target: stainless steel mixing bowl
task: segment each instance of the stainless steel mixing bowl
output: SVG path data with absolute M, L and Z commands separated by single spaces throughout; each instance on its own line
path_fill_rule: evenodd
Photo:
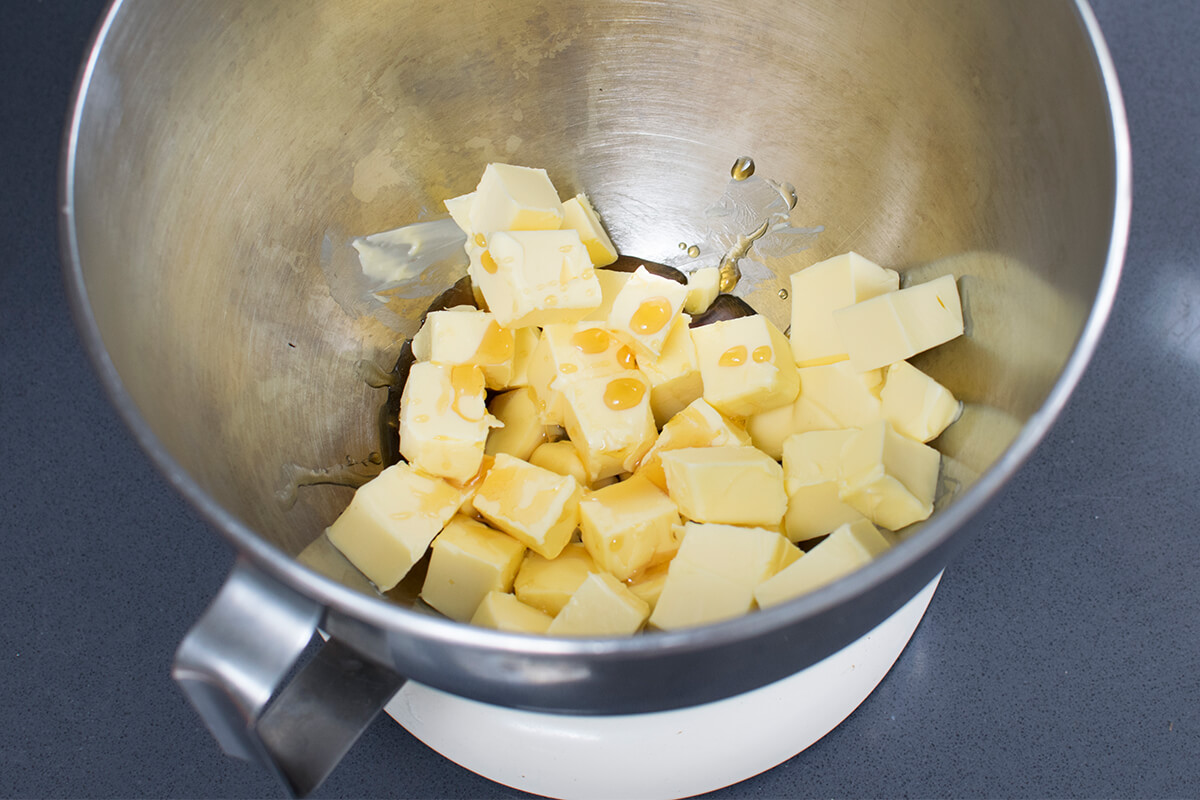
M 82 71 L 63 157 L 62 238 L 66 274 L 82 335 L 114 403 L 154 462 L 242 556 L 230 581 L 179 651 L 176 674 L 227 750 L 277 767 L 297 790 L 310 789 L 400 681 L 399 675 L 492 703 L 564 712 L 619 713 L 679 707 L 741 692 L 793 673 L 852 641 L 894 611 L 942 568 L 974 518 L 1034 448 L 1066 401 L 1096 345 L 1116 288 L 1131 209 L 1129 147 L 1116 78 L 1095 22 L 1083 0 L 825 2 L 596 0 L 425 3 L 414 0 L 199 0 L 185 4 L 126 0 L 110 9 Z M 376 416 L 385 394 L 363 382 L 363 362 L 389 368 L 431 294 L 459 274 L 436 275 L 386 307 L 355 295 L 344 257 L 347 239 L 441 214 L 440 200 L 472 189 L 487 160 L 545 166 L 564 195 L 587 190 L 622 252 L 661 262 L 703 234 L 704 207 L 722 193 L 735 157 L 752 155 L 761 174 L 796 185 L 795 223 L 825 227 L 811 250 L 762 260 L 771 273 L 743 289 L 755 306 L 786 326 L 787 303 L 777 295 L 790 271 L 851 248 L 903 273 L 909 281 L 949 272 L 959 275 L 969 333 L 919 362 L 968 403 L 965 418 L 938 442 L 948 459 L 935 517 L 867 568 L 807 597 L 718 626 L 618 640 L 541 640 L 457 625 L 360 591 L 350 576 L 321 574 L 296 559 L 348 501 L 350 489 L 333 486 L 305 487 L 290 507 L 277 496 L 301 470 L 370 461 L 380 448 Z M 273 704 L 266 702 L 319 623 L 334 639 Z

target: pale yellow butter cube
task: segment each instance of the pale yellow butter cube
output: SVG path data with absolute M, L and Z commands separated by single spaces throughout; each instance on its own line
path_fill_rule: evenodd
M 879 296 L 836 311 L 833 317 L 838 334 L 855 369 L 861 371 L 884 367 L 946 342 L 962 334 L 964 330 L 960 298 L 954 276 L 946 275 L 928 282 Z
M 856 509 L 876 524 L 893 531 L 928 517 L 932 512 L 939 468 L 940 455 L 937 450 L 897 433 L 887 421 L 881 420 L 856 433 L 842 448 L 842 472 L 839 481 L 839 495 L 843 501 Z
M 700 522 L 723 523 L 757 526 L 771 526 L 780 524 L 786 510 L 787 501 L 784 486 L 782 466 L 754 447 L 736 446 L 687 448 L 662 452 L 660 456 L 669 495 L 685 518 Z
M 534 231 L 558 229 L 562 224 L 564 211 L 556 190 L 544 169 L 496 163 L 487 164 L 470 205 L 470 218 L 471 230 L 488 236 L 497 231 Z
M 509 592 L 526 548 L 522 543 L 473 519 L 460 515 L 453 518 L 433 541 L 428 571 L 421 592 L 421 599 L 449 618 L 463 622 L 469 621 L 485 596 L 492 591 Z
M 484 597 L 470 621 L 474 625 L 511 633 L 544 634 L 553 620 L 551 615 L 523 603 L 511 594 L 494 591 Z
M 831 364 L 799 368 L 800 384 L 799 395 L 818 406 L 841 427 L 861 428 L 882 417 L 881 402 L 874 390 L 882 381 L 882 371 L 874 370 L 863 373 L 856 371 L 847 360 Z
M 687 294 L 687 287 L 679 282 L 652 274 L 643 266 L 639 266 L 617 294 L 607 320 L 607 327 L 629 345 L 634 347 L 639 356 L 658 357 L 675 320 L 680 312 Z
M 713 623 L 741 616 L 754 608 L 754 587 L 679 559 L 673 559 L 649 620 L 650 625 L 661 630 L 673 630 Z
M 597 269 L 595 273 L 600 285 L 602 297 L 600 305 L 585 316 L 582 321 L 590 321 L 606 323 L 617 295 L 631 277 L 633 273 L 609 269 Z
M 514 339 L 513 331 L 502 328 L 491 313 L 464 307 L 430 312 L 412 342 L 413 356 L 418 360 L 444 365 L 477 365 L 483 372 L 487 387 L 493 389 L 504 389 L 509 383 L 513 373 Z
M 793 542 L 805 541 L 828 534 L 842 525 L 865 519 L 863 515 L 840 499 L 838 485 L 834 479 L 824 482 L 802 485 L 789 493 L 787 513 L 784 518 L 784 531 L 789 540 Z
M 445 366 L 423 361 L 412 364 L 402 395 L 399 421 L 400 453 L 413 466 L 427 473 L 460 481 L 467 481 L 479 471 L 489 430 L 497 421 L 487 413 L 485 402 L 485 381 L 480 368 L 472 366 Z
M 928 442 L 940 435 L 960 415 L 962 406 L 945 387 L 906 361 L 899 361 L 888 367 L 881 395 L 883 415 L 897 431 L 918 441 Z
M 350 562 L 382 591 L 392 589 L 424 554 L 429 544 L 462 505 L 466 492 L 441 479 L 420 473 L 407 464 L 399 463 L 385 469 L 376 477 L 358 489 L 348 506 L 326 531 L 329 540 Z
M 529 386 L 530 382 L 528 371 L 533 359 L 533 355 L 540 340 L 540 331 L 536 326 L 513 329 L 514 343 L 512 369 L 507 385 L 510 388 Z
M 595 211 L 586 195 L 580 194 L 563 203 L 564 214 L 561 227 L 575 229 L 587 250 L 593 266 L 598 267 L 606 266 L 616 261 L 618 254 L 598 215 Z
M 899 277 L 897 272 L 882 267 L 856 253 L 850 252 L 825 260 L 791 275 L 792 312 L 790 334 L 792 351 L 797 365 L 808 366 L 847 359 L 847 352 L 840 339 L 833 321 L 833 311 L 898 289 Z
M 649 401 L 650 385 L 640 370 L 633 369 L 614 376 L 591 377 L 573 381 L 563 388 L 564 406 L 564 425 L 569 437 L 578 450 L 591 483 L 624 472 L 631 472 L 653 444 L 657 434 Z
M 757 604 L 763 608 L 775 605 L 814 590 L 834 581 L 867 564 L 890 546 L 886 538 L 866 519 L 840 527 L 796 562 L 759 585 L 754 593 Z
M 805 432 L 791 436 L 783 443 L 782 464 L 785 480 L 785 489 L 789 496 L 803 486 L 839 480 L 842 470 L 842 451 L 846 444 L 857 435 L 858 431 L 853 429 Z
M 671 558 L 679 546 L 672 530 L 680 521 L 676 506 L 666 494 L 644 477 L 634 476 L 627 480 L 590 493 L 580 503 L 580 526 L 583 543 L 596 564 L 620 580 L 628 580 L 646 569 Z
M 557 557 L 550 559 L 531 551 L 527 553 L 514 581 L 514 593 L 521 601 L 552 615 L 557 615 L 588 575 L 601 571 L 582 543 L 571 542 L 567 545 Z
M 698 315 L 704 312 L 712 305 L 720 291 L 720 272 L 718 267 L 702 267 L 688 274 L 687 295 L 684 305 L 685 312 L 692 315 Z
M 753 588 L 799 558 L 802 552 L 780 533 L 762 528 L 719 524 L 703 524 L 688 522 L 685 526 L 676 558 Z
M 664 563 L 648 569 L 628 583 L 630 590 L 637 596 L 646 602 L 653 613 L 667 578 L 670 562 Z
M 582 379 L 611 375 L 620 375 L 637 368 L 636 359 L 631 348 L 609 332 L 598 322 L 580 322 L 545 326 L 531 360 L 528 371 L 529 384 L 532 389 L 544 422 L 548 424 L 563 425 L 565 408 L 562 391 L 565 386 Z
M 568 475 L 574 478 L 584 487 L 589 485 L 588 477 L 581 458 L 577 449 L 571 441 L 565 439 L 539 445 L 533 452 L 528 459 L 530 463 L 561 475 Z
M 480 290 L 488 307 L 502 326 L 512 328 L 578 321 L 599 305 L 602 300 L 600 286 L 586 251 L 576 232 L 570 229 L 496 232 L 489 234 L 484 249 L 467 244 L 470 261 L 468 272 L 472 281 Z
M 583 491 L 574 478 L 557 474 L 501 453 L 483 479 L 473 499 L 474 509 L 495 526 L 548 559 L 557 556 L 570 540 L 579 520 L 578 504 Z
M 811 431 L 838 429 L 842 426 L 824 410 L 801 392 L 792 404 L 774 409 L 751 416 L 746 421 L 746 429 L 754 445 L 775 459 L 781 459 L 784 442 L 794 434 Z
M 648 604 L 636 595 L 624 584 L 605 573 L 589 574 L 548 628 L 546 634 L 554 636 L 623 636 L 635 634 L 646 621 L 650 611 Z
M 641 460 L 635 473 L 644 476 L 664 492 L 667 488 L 666 479 L 661 462 L 661 453 L 670 450 L 694 447 L 751 445 L 750 437 L 740 424 L 727 418 L 700 397 L 667 421 L 652 447 Z
M 547 440 L 546 428 L 541 419 L 536 402 L 529 387 L 521 387 L 495 396 L 489 405 L 489 412 L 504 425 L 492 430 L 488 436 L 485 447 L 485 454 L 494 456 L 499 453 L 505 453 L 517 459 L 528 460 L 535 449 Z
M 704 399 L 724 414 L 734 417 L 746 417 L 793 403 L 799 390 L 799 379 L 787 339 L 762 315 L 752 315 L 694 328 L 692 332 L 703 382 Z
M 476 193 L 472 192 L 445 200 L 444 204 L 452 219 L 468 237 L 472 237 L 475 231 L 471 223 L 471 209 Z
M 703 394 L 703 383 L 689 326 L 691 317 L 680 313 L 663 343 L 662 351 L 658 357 L 639 357 L 638 365 L 651 383 L 651 406 L 657 426 L 662 426 Z

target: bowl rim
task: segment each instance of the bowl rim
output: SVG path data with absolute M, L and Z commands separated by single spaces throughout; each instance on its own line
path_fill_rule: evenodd
M 559 638 L 500 632 L 434 617 L 358 592 L 308 568 L 260 536 L 208 494 L 169 453 L 150 429 L 122 382 L 102 340 L 85 285 L 75 222 L 74 183 L 80 130 L 89 89 L 102 49 L 126 0 L 113 0 L 92 36 L 69 102 L 69 120 L 64 130 L 58 176 L 60 257 L 71 310 L 84 347 L 111 403 L 135 439 L 168 482 L 243 555 L 266 574 L 316 602 L 389 632 L 479 649 L 517 652 L 531 656 L 622 658 L 706 649 L 772 633 L 837 607 L 895 577 L 937 550 L 993 499 L 1039 445 L 1067 403 L 1096 350 L 1114 302 L 1128 241 L 1132 206 L 1132 166 L 1128 122 L 1114 63 L 1088 0 L 1072 0 L 1080 26 L 1091 47 L 1100 86 L 1106 97 L 1114 179 L 1110 233 L 1104 267 L 1092 306 L 1074 348 L 1042 405 L 1034 412 L 1002 455 L 956 502 L 933 517 L 918 534 L 903 541 L 861 569 L 818 590 L 773 607 L 730 620 L 699 627 L 624 638 Z

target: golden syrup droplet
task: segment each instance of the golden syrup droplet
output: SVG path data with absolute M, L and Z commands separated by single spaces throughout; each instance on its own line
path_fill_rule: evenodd
M 483 248 L 487 247 L 486 239 L 482 233 L 476 233 L 474 236 L 474 242 L 478 247 Z
M 787 300 L 789 296 L 789 291 L 785 288 L 781 288 L 778 292 L 778 296 L 783 300 Z
M 686 251 L 687 255 L 691 258 L 698 258 L 701 252 L 699 246 L 693 245 L 688 247 Z
M 672 315 L 672 309 L 670 303 L 665 297 L 658 296 L 644 300 L 634 312 L 630 320 L 629 327 L 635 334 L 648 335 L 656 333 L 663 329 L 669 321 Z
M 764 363 L 770 361 L 772 357 L 772 351 L 770 346 L 764 345 L 758 347 L 753 351 L 752 356 L 753 361 L 757 363 Z
M 495 274 L 498 270 L 498 264 L 488 250 L 484 250 L 480 257 L 481 264 L 486 273 Z
M 609 382 L 604 392 L 603 401 L 608 408 L 615 410 L 626 410 L 637 406 L 643 399 L 645 392 L 645 385 L 639 380 L 632 378 L 617 378 Z
M 576 332 L 569 341 L 575 348 L 588 355 L 600 354 L 609 348 L 611 341 L 611 337 L 605 330 L 598 328 L 590 328 Z
M 688 249 L 688 245 L 684 242 L 679 242 L 677 247 L 681 250 L 686 250 Z
M 613 537 L 609 540 L 608 544 L 610 551 L 615 552 L 619 551 L 621 548 L 621 542 L 617 537 Z
M 559 366 L 559 371 L 564 374 L 571 374 L 577 371 L 577 367 L 575 364 L 567 362 Z
M 544 299 L 544 305 L 547 307 L 552 307 L 558 305 L 558 297 L 555 295 L 547 295 Z
M 747 348 L 742 345 L 736 345 L 725 351 L 720 357 L 718 361 L 718 365 L 724 367 L 738 366 L 745 363 L 747 356 Z
M 482 401 L 484 389 L 484 381 L 482 373 L 477 367 L 468 365 L 452 366 L 451 373 L 451 386 L 455 395 L 451 407 L 459 416 L 468 421 L 480 421 L 486 413 L 486 409 Z
M 628 346 L 622 346 L 616 354 L 616 359 L 621 366 L 626 369 L 637 369 L 636 357 L 632 349 Z
M 514 343 L 514 337 L 512 331 L 503 329 L 494 319 L 488 324 L 472 359 L 473 363 L 483 366 L 503 365 L 512 358 Z
M 560 246 L 559 250 L 561 253 L 568 254 L 570 253 L 575 249 L 573 244 L 566 245 Z
M 755 165 L 753 159 L 747 156 L 742 156 L 737 159 L 731 169 L 731 177 L 737 181 L 742 181 L 747 179 L 753 175 L 755 170 Z

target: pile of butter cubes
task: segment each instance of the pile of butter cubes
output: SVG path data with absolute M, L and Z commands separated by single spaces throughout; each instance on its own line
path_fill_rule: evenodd
M 327 531 L 330 541 L 383 592 L 395 586 L 431 550 L 421 598 L 450 619 L 508 631 L 567 636 L 621 636 L 649 628 L 669 630 L 715 622 L 788 600 L 844 576 L 890 547 L 893 532 L 931 515 L 941 459 L 928 443 L 955 419 L 961 407 L 950 392 L 905 360 L 964 332 L 960 301 L 953 275 L 900 290 L 898 274 L 850 252 L 792 274 L 790 340 L 762 315 L 752 315 L 691 328 L 689 315 L 704 311 L 717 294 L 716 269 L 698 270 L 685 285 L 639 268 L 632 273 L 604 269 L 618 254 L 584 194 L 562 203 L 545 170 L 491 163 L 474 192 L 446 201 L 449 213 L 466 234 L 469 271 L 479 305 L 431 312 L 412 342 L 414 362 L 400 400 L 400 452 L 404 459 L 358 490 L 349 506 Z

